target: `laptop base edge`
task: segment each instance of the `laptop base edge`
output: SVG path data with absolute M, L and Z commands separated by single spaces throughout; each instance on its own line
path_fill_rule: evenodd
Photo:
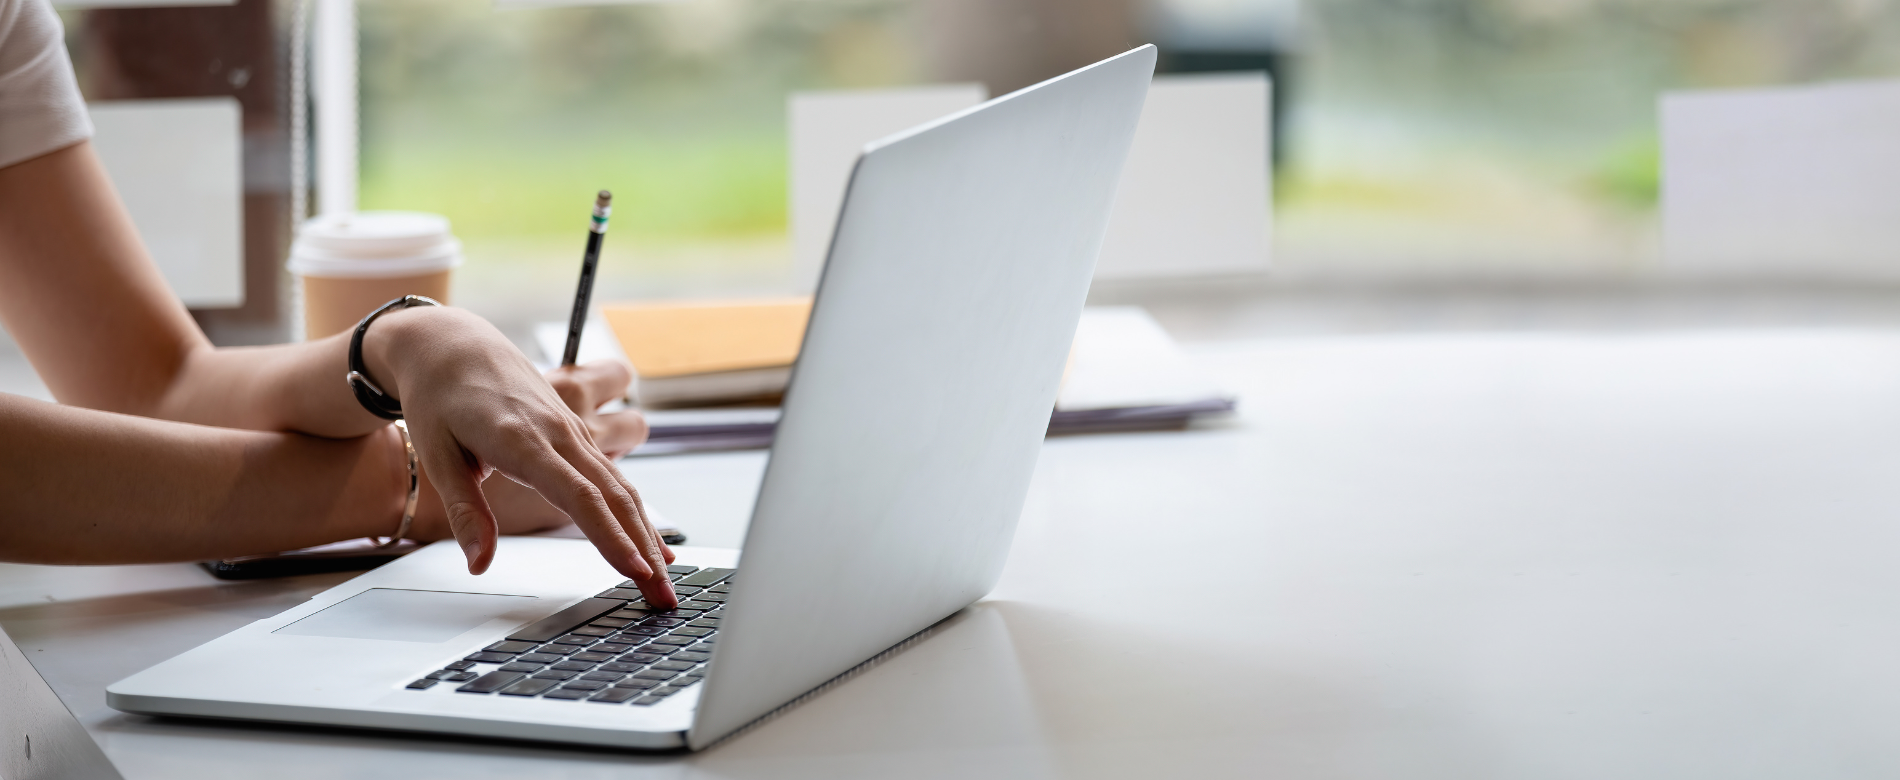
M 107 704 L 114 709 L 133 714 L 240 722 L 264 722 L 288 725 L 311 725 L 392 733 L 427 734 L 504 740 L 526 743 L 554 743 L 646 751 L 669 751 L 687 747 L 686 731 L 648 731 L 590 728 L 409 712 L 389 712 L 166 697 L 119 693 L 107 690 Z

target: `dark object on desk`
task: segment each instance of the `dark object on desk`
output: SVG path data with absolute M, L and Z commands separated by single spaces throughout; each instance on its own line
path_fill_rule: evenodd
M 633 452 L 634 456 L 769 448 L 776 426 L 776 409 L 735 410 L 725 419 L 714 413 L 695 418 L 681 418 L 677 424 L 658 414 L 652 415 L 648 440 Z M 1047 436 L 1184 429 L 1195 418 L 1230 413 L 1236 408 L 1232 398 L 1210 398 L 1206 400 L 1183 404 L 1083 410 L 1058 410 L 1052 413 Z
M 200 562 L 202 567 L 219 579 L 242 580 L 296 576 L 344 571 L 359 571 L 372 569 L 420 548 L 422 544 L 407 539 L 391 547 L 379 549 L 364 540 L 351 541 L 275 554 L 244 556 L 228 559 Z
M 362 571 L 373 569 L 421 547 L 419 543 L 409 540 L 388 548 L 376 549 L 358 540 L 272 555 L 245 556 L 238 558 L 200 562 L 201 566 L 216 578 L 227 580 L 246 580 L 297 576 L 345 571 Z M 687 536 L 677 528 L 662 527 L 658 529 L 664 542 L 670 545 L 686 544 Z

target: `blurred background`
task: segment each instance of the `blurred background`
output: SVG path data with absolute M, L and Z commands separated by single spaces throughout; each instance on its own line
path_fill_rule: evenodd
M 1182 279 L 1097 286 L 1100 301 L 1145 303 L 1183 337 L 1234 327 L 1310 329 L 1581 322 L 1608 324 L 1736 318 L 1883 319 L 1898 309 L 1890 282 L 1779 278 L 1690 284 L 1671 281 L 1658 262 L 1658 97 L 1664 90 L 1793 84 L 1900 74 L 1900 1 L 1853 0 L 713 0 L 560 6 L 475 0 L 361 0 L 357 7 L 360 79 L 360 207 L 438 212 L 450 218 L 468 257 L 454 295 L 525 343 L 530 322 L 565 319 L 592 191 L 610 187 L 617 203 L 596 300 L 776 293 L 788 276 L 786 99 L 792 91 L 978 81 L 998 95 L 1149 41 L 1162 46 L 1164 72 L 1268 70 L 1273 80 L 1274 271 L 1242 279 Z M 243 310 L 199 314 L 223 342 L 280 339 L 289 210 L 289 40 L 297 6 L 283 0 L 243 0 L 226 7 L 149 9 L 65 7 L 62 11 L 88 99 L 235 93 L 245 104 L 246 261 L 252 293 Z M 195 54 L 172 78 L 159 74 L 186 46 Z

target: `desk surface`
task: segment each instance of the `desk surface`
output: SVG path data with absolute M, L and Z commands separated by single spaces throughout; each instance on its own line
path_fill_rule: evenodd
M 1814 331 L 1603 336 L 1473 335 L 1286 340 L 1200 349 L 1197 357 L 1243 398 L 1233 423 L 1194 432 L 1062 438 L 1046 446 L 1009 568 L 996 592 L 923 643 L 752 732 L 703 754 L 654 756 L 406 736 L 165 720 L 119 714 L 103 707 L 103 685 L 242 624 L 287 608 L 342 577 L 218 584 L 188 565 L 70 569 L 0 566 L 0 620 L 129 778 L 300 777 L 947 777 L 1617 778 L 1896 776 L 1900 762 L 1900 460 L 1900 332 Z M 761 456 L 719 455 L 632 462 L 627 469 L 671 517 L 710 544 L 737 540 Z

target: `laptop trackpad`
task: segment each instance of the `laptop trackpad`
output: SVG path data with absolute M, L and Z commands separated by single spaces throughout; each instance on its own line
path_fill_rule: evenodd
M 539 599 L 524 596 L 375 588 L 365 591 L 273 632 L 279 634 L 434 643 L 447 641 L 503 615 L 516 611 L 524 621 L 538 616 L 532 608 Z

